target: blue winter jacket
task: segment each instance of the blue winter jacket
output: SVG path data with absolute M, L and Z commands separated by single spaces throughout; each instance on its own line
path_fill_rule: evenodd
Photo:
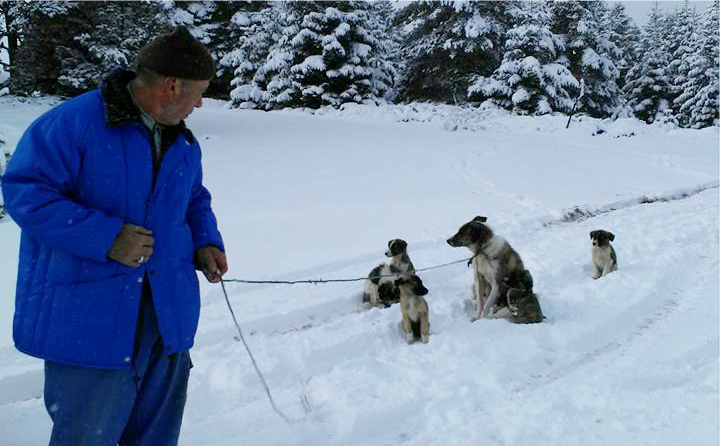
M 202 183 L 201 151 L 197 141 L 183 123 L 168 129 L 173 138 L 165 153 L 155 179 L 150 138 L 126 89 L 133 72 L 117 70 L 97 89 L 64 102 L 39 117 L 26 131 L 19 142 L 2 180 L 2 187 L 7 211 L 22 229 L 13 331 L 16 348 L 30 355 L 63 363 L 102 368 L 130 368 L 143 280 L 149 280 L 166 354 L 187 350 L 192 346 L 198 323 L 200 303 L 198 282 L 193 261 L 195 249 L 208 244 L 224 249 L 211 206 L 211 196 Z M 131 268 L 110 259 L 106 256 L 124 223 L 136 224 L 152 230 L 155 250 L 149 261 L 138 268 Z

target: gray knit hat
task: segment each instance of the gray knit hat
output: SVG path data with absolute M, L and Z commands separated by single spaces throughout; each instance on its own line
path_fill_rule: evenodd
M 215 73 L 214 62 L 205 45 L 193 37 L 185 26 L 178 26 L 170 33 L 159 36 L 142 47 L 138 53 L 136 66 L 149 69 L 161 75 L 192 80 L 207 80 L 212 79 Z

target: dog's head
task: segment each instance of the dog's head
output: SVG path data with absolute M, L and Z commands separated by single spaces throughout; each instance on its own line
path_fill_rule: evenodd
M 460 227 L 457 233 L 448 239 L 447 242 L 450 246 L 457 247 L 463 246 L 468 247 L 475 245 L 479 246 L 483 244 L 491 238 L 493 234 L 490 228 L 483 223 L 487 221 L 487 218 L 482 216 L 476 216 L 474 219 Z
M 384 253 L 388 257 L 392 257 L 406 253 L 407 248 L 407 244 L 404 240 L 400 239 L 392 239 L 388 241 L 388 250 Z
M 590 237 L 592 241 L 592 245 L 601 247 L 609 245 L 609 241 L 614 241 L 615 236 L 610 232 L 603 230 L 595 230 L 590 232 Z
M 395 280 L 395 286 L 399 289 L 401 293 L 406 292 L 404 293 L 419 296 L 425 296 L 428 292 L 427 288 L 424 286 L 421 280 L 418 276 L 413 274 L 414 275 L 406 275 L 399 278 Z

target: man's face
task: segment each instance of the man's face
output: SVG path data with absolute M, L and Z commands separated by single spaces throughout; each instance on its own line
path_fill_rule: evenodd
M 184 80 L 172 78 L 169 85 L 169 92 L 168 101 L 163 109 L 163 116 L 158 121 L 166 125 L 176 125 L 189 116 L 195 107 L 200 108 L 202 105 L 202 97 L 209 85 L 209 80 Z

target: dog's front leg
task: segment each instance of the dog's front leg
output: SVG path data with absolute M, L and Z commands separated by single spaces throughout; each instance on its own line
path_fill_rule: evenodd
M 486 300 L 487 292 L 488 285 L 485 279 L 480 273 L 476 271 L 475 275 L 474 288 L 474 295 L 476 306 L 475 314 L 473 315 L 472 320 L 473 321 L 480 319 L 483 315 L 483 312 Z
M 489 317 L 492 311 L 495 306 L 497 300 L 500 293 L 499 287 L 496 283 L 492 283 L 491 286 L 490 292 L 486 300 L 482 309 L 482 317 Z
M 427 312 L 425 312 L 420 315 L 421 329 L 421 339 L 423 343 L 427 343 L 429 340 L 429 318 Z
M 410 319 L 408 315 L 407 314 L 403 314 L 402 321 L 402 327 L 406 337 L 406 342 L 409 344 L 413 342 L 414 340 L 414 334 L 412 328 Z

